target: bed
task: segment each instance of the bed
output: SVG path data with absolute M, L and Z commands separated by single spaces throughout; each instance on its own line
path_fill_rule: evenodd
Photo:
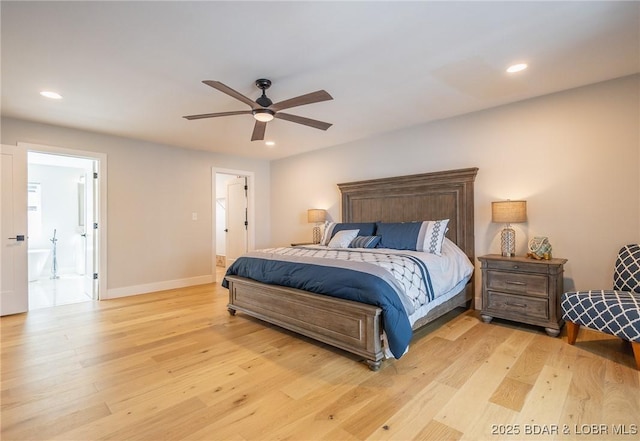
M 357 355 L 363 358 L 371 370 L 378 371 L 383 360 L 389 355 L 387 338 L 390 331 L 384 325 L 387 318 L 383 311 L 383 307 L 351 300 L 316 293 L 271 282 L 265 283 L 230 272 L 225 275 L 223 283 L 229 290 L 228 310 L 231 315 L 240 312 L 290 330 Z M 457 246 L 471 263 L 475 262 L 474 247 L 474 182 L 478 168 L 468 168 L 453 170 L 337 184 L 342 196 L 342 223 L 376 223 L 380 226 L 427 220 L 448 219 L 446 238 Z M 413 317 L 410 326 L 414 331 L 458 307 L 472 307 L 475 289 L 473 271 L 469 278 L 435 307 L 431 307 L 418 318 Z M 309 253 L 314 251 L 309 247 Z

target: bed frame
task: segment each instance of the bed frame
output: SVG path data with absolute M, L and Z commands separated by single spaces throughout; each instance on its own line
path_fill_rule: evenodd
M 226 276 L 229 283 L 229 299 L 228 310 L 232 316 L 238 311 L 363 357 L 371 370 L 379 370 L 383 357 L 381 308 L 374 306 L 285 287 L 265 284 L 237 276 Z M 474 264 L 474 182 L 478 168 L 468 168 L 455 170 L 338 184 L 342 197 L 342 222 L 397 222 L 423 220 L 450 219 L 446 236 L 460 247 Z M 464 289 L 451 299 L 435 308 L 414 324 L 413 330 L 423 326 L 459 306 L 472 307 L 474 295 L 474 276 Z

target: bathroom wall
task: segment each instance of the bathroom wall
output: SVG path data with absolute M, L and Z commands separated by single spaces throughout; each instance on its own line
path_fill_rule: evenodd
M 31 205 L 28 214 L 28 245 L 30 249 L 53 249 L 51 240 L 56 230 L 57 246 L 57 274 L 77 274 L 79 269 L 83 268 L 84 252 L 84 238 L 80 235 L 85 231 L 79 222 L 78 191 L 79 178 L 86 173 L 83 168 L 35 164 L 29 163 L 28 168 L 28 183 L 39 183 L 41 205 L 39 209 Z M 53 259 L 51 253 L 40 277 L 50 277 Z

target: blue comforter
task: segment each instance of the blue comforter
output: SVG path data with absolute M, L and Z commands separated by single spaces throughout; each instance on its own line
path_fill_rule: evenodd
M 412 330 L 405 307 L 398 293 L 398 283 L 390 283 L 391 277 L 387 271 L 380 268 L 363 269 L 361 262 L 350 268 L 345 267 L 344 261 L 340 263 L 332 262 L 327 265 L 327 259 L 318 258 L 312 259 L 308 258 L 303 262 L 296 262 L 294 258 L 275 257 L 270 253 L 253 252 L 238 259 L 229 267 L 226 275 L 236 275 L 264 283 L 290 287 L 377 306 L 382 309 L 383 324 L 390 350 L 395 358 L 399 358 L 406 352 L 412 335 Z M 419 271 L 426 275 L 425 286 L 428 282 L 428 271 L 423 264 Z M 380 277 L 381 270 L 387 272 L 387 276 Z M 228 283 L 226 279 L 221 284 L 228 289 Z

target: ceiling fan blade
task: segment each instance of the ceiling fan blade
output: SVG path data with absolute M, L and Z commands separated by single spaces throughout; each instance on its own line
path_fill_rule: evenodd
M 251 141 L 262 140 L 264 139 L 265 132 L 266 126 L 266 122 L 262 122 L 256 120 L 252 136 Z
M 275 118 L 281 119 L 296 123 L 305 125 L 319 129 L 326 130 L 333 125 L 332 124 L 299 116 L 279 112 L 275 114 Z
M 227 112 L 213 113 L 193 115 L 184 116 L 182 117 L 188 120 L 193 120 L 207 118 L 236 115 L 249 114 L 253 111 L 248 110 L 246 111 L 231 111 Z
M 203 83 L 208 85 L 238 100 L 243 102 L 248 105 L 253 109 L 261 107 L 254 101 L 238 92 L 222 83 L 218 81 L 210 80 L 204 80 Z
M 285 109 L 329 100 L 333 99 L 331 95 L 324 90 L 320 90 L 315 92 L 310 93 L 286 100 L 273 104 L 269 108 L 275 112 Z

